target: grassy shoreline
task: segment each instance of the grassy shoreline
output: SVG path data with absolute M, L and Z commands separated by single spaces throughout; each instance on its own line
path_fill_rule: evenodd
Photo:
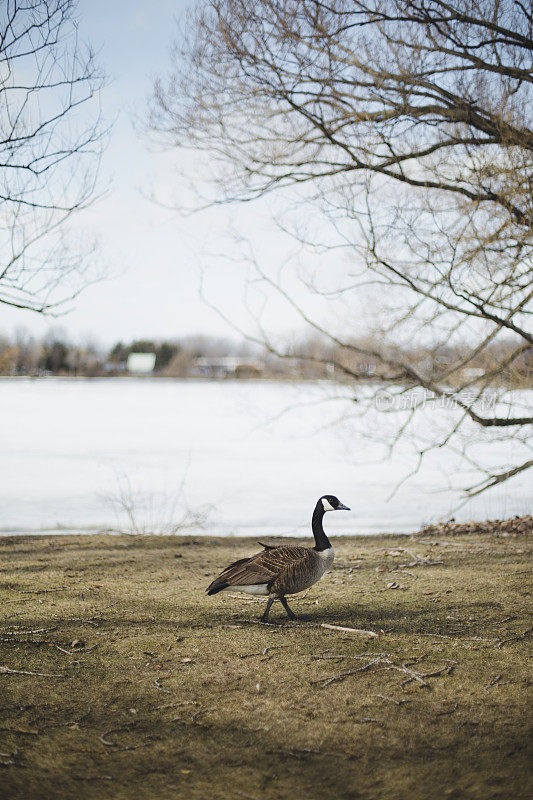
M 519 798 L 527 796 L 527 700 L 530 684 L 526 660 L 529 632 L 531 540 L 527 535 L 499 535 L 498 530 L 482 533 L 338 538 L 334 568 L 304 597 L 293 598 L 290 606 L 310 619 L 290 623 L 274 605 L 271 626 L 258 623 L 262 602 L 224 594 L 207 598 L 204 586 L 228 561 L 254 552 L 257 544 L 250 538 L 87 536 L 0 537 L 0 750 L 2 795 L 13 800 L 80 798 L 265 798 L 369 798 Z M 326 624 L 372 631 L 376 636 L 322 627 Z

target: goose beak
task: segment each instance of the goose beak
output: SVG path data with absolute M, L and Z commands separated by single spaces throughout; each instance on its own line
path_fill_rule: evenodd
M 351 509 L 343 504 L 341 503 L 340 502 L 336 510 L 345 510 L 350 511 Z

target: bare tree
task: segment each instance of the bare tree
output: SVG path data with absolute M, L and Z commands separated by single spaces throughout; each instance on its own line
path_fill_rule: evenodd
M 88 277 L 84 273 L 87 245 L 68 231 L 71 218 L 94 199 L 103 133 L 97 99 L 103 78 L 95 65 L 92 51 L 79 41 L 75 14 L 76 0 L 5 0 L 0 5 L 0 304 L 52 313 L 62 302 L 75 296 Z
M 362 341 L 338 324 L 325 325 L 259 263 L 254 264 L 261 280 L 285 299 L 309 326 L 336 347 L 333 362 L 338 373 L 357 383 L 365 376 L 357 361 L 379 366 L 372 374 L 374 389 L 365 393 L 367 406 L 388 383 L 391 413 L 399 408 L 393 397 L 412 393 L 407 419 L 404 405 L 398 418 L 397 435 L 408 432 L 418 409 L 429 402 L 450 404 L 457 410 L 448 429 L 419 448 L 420 458 L 432 447 L 453 446 L 482 476 L 464 488 L 473 495 L 532 467 L 530 408 L 521 408 L 520 396 L 512 392 L 517 376 L 531 377 L 533 337 L 526 324 L 531 315 L 533 198 L 532 61 L 532 18 L 529 5 L 516 0 L 228 0 L 206 0 L 187 25 L 188 38 L 176 43 L 170 79 L 156 83 L 150 118 L 151 130 L 171 146 L 187 146 L 209 155 L 209 175 L 216 190 L 209 202 L 249 202 L 275 192 L 302 205 L 305 213 L 292 214 L 292 231 L 310 260 L 313 253 L 346 255 L 345 274 L 309 271 L 302 277 L 306 290 L 329 299 L 333 317 L 343 308 L 372 309 L 374 326 Z M 512 463 L 490 465 L 471 448 L 476 428 L 486 437 L 512 439 L 515 445 Z M 265 325 L 258 323 L 256 337 L 281 356 L 287 353 L 273 343 Z M 243 256 L 253 263 L 252 251 Z

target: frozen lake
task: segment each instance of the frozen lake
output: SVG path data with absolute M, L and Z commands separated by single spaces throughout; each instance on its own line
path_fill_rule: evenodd
M 0 379 L 1 430 L 0 435 L 0 533 L 65 529 L 75 531 L 120 529 L 169 533 L 178 522 L 193 523 L 183 532 L 264 536 L 306 534 L 315 500 L 324 493 L 335 493 L 353 512 L 326 515 L 325 527 L 335 534 L 370 534 L 384 531 L 409 532 L 429 522 L 454 516 L 458 519 L 500 517 L 529 512 L 531 477 L 525 474 L 473 500 L 456 513 L 462 495 L 446 487 L 459 471 L 458 458 L 444 448 L 431 455 L 418 472 L 389 497 L 415 463 L 412 445 L 403 441 L 390 456 L 371 433 L 380 432 L 386 438 L 387 415 L 375 408 L 364 418 L 352 418 L 353 402 L 341 396 L 347 390 L 324 383 L 205 382 L 135 379 Z M 430 430 L 452 411 L 426 411 L 419 424 Z M 513 460 L 510 443 L 491 442 L 491 457 Z M 204 520 L 201 530 L 196 516 Z

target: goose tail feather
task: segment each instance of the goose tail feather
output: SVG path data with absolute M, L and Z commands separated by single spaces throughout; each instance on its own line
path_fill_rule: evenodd
M 224 579 L 218 578 L 207 587 L 206 591 L 208 595 L 213 595 L 229 587 L 229 585 Z
M 222 573 L 207 587 L 206 591 L 208 595 L 212 595 L 229 588 L 230 584 L 227 580 L 228 573 L 236 567 L 240 566 L 246 563 L 251 559 L 248 558 L 243 558 L 234 562 L 224 569 Z

